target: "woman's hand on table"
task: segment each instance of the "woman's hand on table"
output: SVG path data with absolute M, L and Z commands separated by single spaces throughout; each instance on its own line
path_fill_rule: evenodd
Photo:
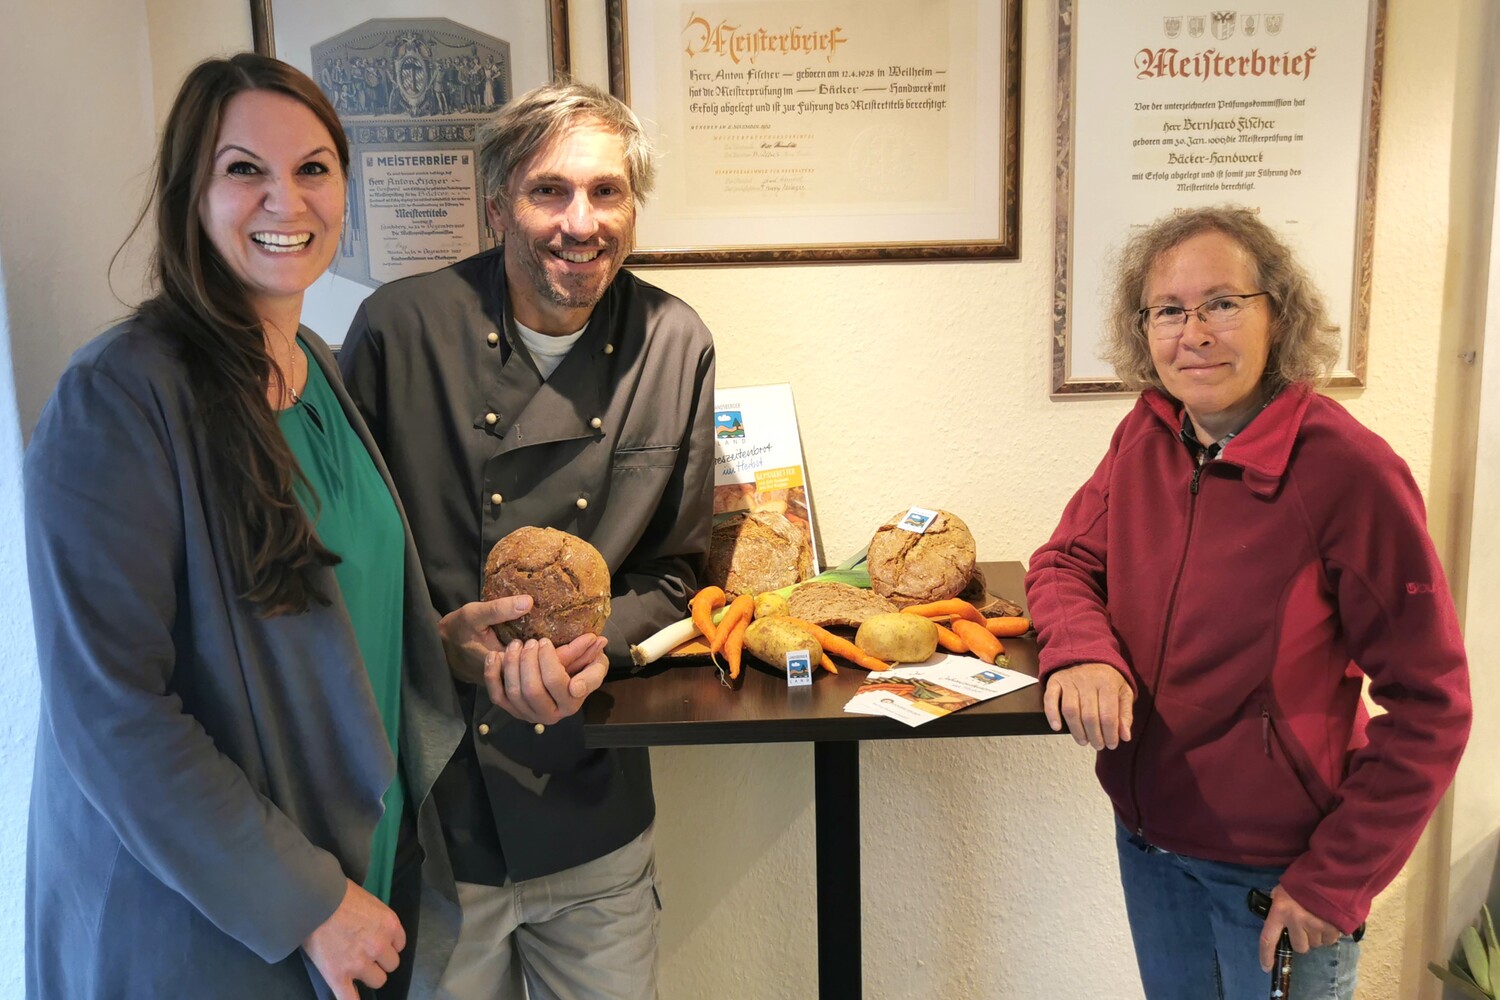
M 1044 693 L 1043 704 L 1048 723 L 1054 731 L 1061 731 L 1065 722 L 1071 735 L 1080 746 L 1088 745 L 1097 750 L 1117 748 L 1121 742 L 1129 742 L 1133 716 L 1134 692 L 1122 674 L 1112 665 L 1101 663 L 1085 663 L 1059 670 L 1049 676 Z

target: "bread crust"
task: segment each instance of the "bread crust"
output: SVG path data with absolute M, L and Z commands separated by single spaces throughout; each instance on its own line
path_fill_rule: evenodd
M 903 510 L 878 528 L 869 546 L 867 563 L 873 591 L 900 607 L 952 598 L 963 592 L 973 576 L 977 561 L 975 541 L 965 523 L 950 512 L 939 511 L 924 533 L 918 534 L 895 527 L 906 514 Z
M 806 536 L 800 528 L 780 513 L 765 512 L 738 512 L 714 524 L 705 581 L 709 584 L 719 586 L 732 596 L 775 590 L 801 581 L 811 575 L 811 551 Z
M 899 610 L 894 603 L 869 590 L 838 582 L 816 581 L 799 585 L 788 598 L 789 615 L 825 627 L 836 626 L 857 627 L 870 617 Z
M 601 634 L 610 613 L 610 574 L 603 556 L 587 541 L 554 528 L 521 527 L 505 536 L 492 548 L 486 560 L 481 596 L 485 600 L 528 593 L 534 601 L 532 610 L 516 620 L 495 626 L 494 631 L 502 642 L 545 638 L 560 646 L 585 633 Z

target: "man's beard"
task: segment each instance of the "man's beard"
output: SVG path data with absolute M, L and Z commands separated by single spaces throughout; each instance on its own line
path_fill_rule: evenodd
M 619 241 L 605 240 L 599 244 L 586 244 L 576 248 L 564 246 L 563 250 L 599 248 L 599 256 L 611 262 L 610 266 L 594 274 L 558 277 L 547 267 L 546 258 L 556 259 L 549 246 L 531 242 L 521 256 L 523 267 L 533 287 L 541 297 L 555 305 L 566 308 L 591 308 L 600 300 L 618 272 L 629 251 L 628 247 L 621 247 Z

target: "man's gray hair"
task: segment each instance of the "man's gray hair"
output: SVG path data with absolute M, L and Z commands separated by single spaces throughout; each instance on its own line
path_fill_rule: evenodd
M 654 150 L 638 118 L 626 104 L 596 86 L 572 82 L 557 82 L 532 89 L 506 105 L 478 130 L 478 166 L 489 197 L 502 209 L 509 208 L 510 182 L 516 170 L 552 139 L 579 124 L 597 125 L 622 138 L 632 200 L 642 203 L 653 187 L 655 177 Z

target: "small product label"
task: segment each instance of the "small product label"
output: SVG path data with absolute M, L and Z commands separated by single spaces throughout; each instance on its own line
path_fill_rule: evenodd
M 933 522 L 938 515 L 938 511 L 912 506 L 904 517 L 898 522 L 897 527 L 903 530 L 919 534 L 924 533 Z
M 809 652 L 804 650 L 786 652 L 786 664 L 787 682 L 789 687 L 808 686 L 812 685 L 812 666 Z

